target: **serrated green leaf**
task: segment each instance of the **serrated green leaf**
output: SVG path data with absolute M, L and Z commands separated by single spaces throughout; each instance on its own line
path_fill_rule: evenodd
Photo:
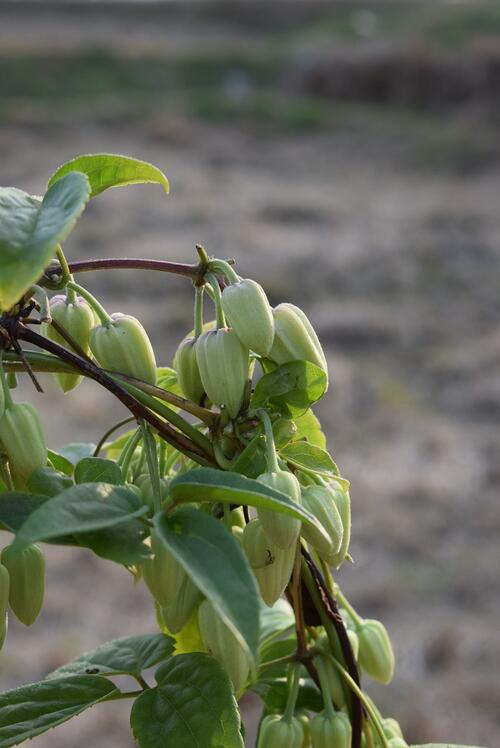
M 87 676 L 74 676 L 38 682 L 0 694 L 0 748 L 7 748 L 21 743 L 59 725 L 94 705 L 104 700 L 118 691 L 115 685 L 106 678 L 86 675 Z
M 192 507 L 182 507 L 169 516 L 157 514 L 153 520 L 159 537 L 169 552 L 178 560 L 194 583 L 208 599 L 248 653 L 250 662 L 255 664 L 259 639 L 259 594 L 255 579 L 240 545 L 220 521 Z
M 323 527 L 311 513 L 284 494 L 275 490 L 264 484 L 236 473 L 209 468 L 200 468 L 181 475 L 174 479 L 170 485 L 170 496 L 176 503 L 203 502 L 219 502 L 229 504 L 240 504 L 269 509 L 282 513 L 287 514 L 304 522 L 316 533 L 322 536 L 324 540 L 328 538 Z
M 134 736 L 141 748 L 163 748 L 168 744 L 180 748 L 244 748 L 239 714 L 228 676 L 214 658 L 201 653 L 190 653 L 172 658 L 159 668 L 156 675 L 158 685 L 139 696 L 134 703 L 131 714 L 131 724 Z
M 68 236 L 82 212 L 91 192 L 87 177 L 82 174 L 70 172 L 56 184 L 49 188 L 42 201 L 14 188 L 0 188 L 0 309 L 8 310 L 22 297 L 39 278 L 54 254 L 58 245 Z
M 75 158 L 59 167 L 49 180 L 49 186 L 60 180 L 67 172 L 82 172 L 89 178 L 92 198 L 109 188 L 114 187 L 121 187 L 132 184 L 151 183 L 157 183 L 163 186 L 167 195 L 169 191 L 169 183 L 166 177 L 158 168 L 147 162 L 140 160 L 115 154 L 87 154 Z
M 132 491 L 124 487 L 118 487 L 102 483 L 89 483 L 68 488 L 57 496 L 48 500 L 28 517 L 18 532 L 12 548 L 12 552 L 21 550 L 32 543 L 51 539 L 61 535 L 90 532 L 113 526 L 143 515 L 148 511 L 147 507 L 142 505 L 137 495 Z
M 85 457 L 79 461 L 75 467 L 74 475 L 76 484 L 96 482 L 101 482 L 116 485 L 120 485 L 124 484 L 121 468 L 115 461 L 103 458 L 95 457 Z
M 172 638 L 161 633 L 155 634 L 130 636 L 117 639 L 106 643 L 88 652 L 84 653 L 51 673 L 49 678 L 73 675 L 110 675 L 128 674 L 138 677 L 144 670 L 157 664 L 173 654 L 175 642 Z
M 305 441 L 298 441 L 287 445 L 280 450 L 280 456 L 286 461 L 301 469 L 309 470 L 328 477 L 339 475 L 339 471 L 337 466 L 327 451 L 313 445 Z
M 327 376 L 321 368 L 307 361 L 294 361 L 280 366 L 262 377 L 257 383 L 251 403 L 252 408 L 270 407 L 287 417 L 295 418 L 306 412 L 312 404 L 320 399 L 325 393 L 327 386 Z

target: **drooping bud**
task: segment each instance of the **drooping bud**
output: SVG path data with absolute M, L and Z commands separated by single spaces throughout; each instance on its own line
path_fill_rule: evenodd
M 0 564 L 0 649 L 1 651 L 7 633 L 8 623 L 8 605 L 9 599 L 10 579 L 8 571 L 4 565 Z
M 203 386 L 208 397 L 216 406 L 224 406 L 233 419 L 237 416 L 242 406 L 249 373 L 249 351 L 241 342 L 234 331 L 228 327 L 204 332 L 196 341 L 196 357 Z
M 248 656 L 233 633 L 221 618 L 208 600 L 204 600 L 200 606 L 198 613 L 198 618 L 201 636 L 209 654 L 215 657 L 226 671 L 233 685 L 236 694 L 244 687 L 248 677 L 249 669 Z
M 186 575 L 182 583 L 175 599 L 167 605 L 162 607 L 161 610 L 164 621 L 170 633 L 175 634 L 182 630 L 193 614 L 197 606 L 201 599 L 201 593 L 188 576 Z
M 243 548 L 257 581 L 263 601 L 271 607 L 282 595 L 290 579 L 293 569 L 296 550 L 293 544 L 286 550 L 280 548 L 268 538 L 263 529 L 261 520 L 255 519 L 246 525 L 243 534 Z
M 140 482 L 140 493 L 142 502 L 152 510 L 154 510 L 154 492 L 151 478 L 149 475 Z M 168 500 L 170 481 L 164 478 L 160 478 L 160 500 L 162 505 Z
M 347 715 L 343 712 L 335 712 L 332 716 L 323 711 L 317 715 L 311 722 L 311 736 L 312 748 L 344 748 L 351 748 L 352 734 L 352 729 L 350 721 Z
M 326 677 L 331 697 L 336 708 L 340 708 L 344 706 L 346 702 L 346 695 L 342 678 L 329 657 L 321 656 L 322 667 Z M 323 634 L 318 637 L 317 644 L 318 648 L 323 652 L 330 654 L 331 650 L 326 634 Z
M 43 605 L 45 578 L 45 561 L 43 552 L 38 545 L 32 544 L 20 552 L 12 553 L 8 545 L 1 554 L 1 563 L 7 570 L 10 578 L 9 599 L 9 605 L 16 616 L 25 626 L 31 626 L 35 621 Z
M 174 556 L 170 553 L 153 530 L 151 537 L 151 545 L 152 557 L 145 560 L 142 566 L 144 580 L 151 593 L 162 608 L 172 605 L 178 596 L 187 576 L 184 569 Z
M 310 485 L 301 489 L 302 505 L 317 518 L 325 530 L 330 543 L 316 532 L 312 537 L 307 524 L 303 525 L 301 534 L 317 551 L 321 559 L 331 564 L 334 556 L 339 550 L 342 542 L 343 528 L 342 521 L 331 491 L 328 487 L 317 485 Z
M 306 711 L 300 710 L 295 712 L 295 718 L 300 721 L 303 728 L 304 733 L 304 737 L 303 742 L 301 748 L 311 748 L 310 721 L 309 717 Z
M 304 741 L 304 730 L 299 718 L 293 717 L 287 722 L 279 715 L 273 714 L 265 717 L 261 723 L 257 748 L 302 748 Z
M 390 740 L 394 738 L 399 738 L 403 739 L 403 733 L 401 728 L 399 724 L 396 719 L 392 718 L 385 718 L 382 722 L 382 727 L 387 738 Z
M 50 301 L 50 312 L 53 319 L 61 326 L 86 354 L 90 352 L 89 343 L 89 335 L 95 324 L 94 315 L 91 308 L 86 301 L 77 296 L 74 302 L 69 302 L 66 295 L 55 295 Z M 75 388 L 82 380 L 84 376 L 73 373 L 55 373 L 55 378 L 61 388 L 65 393 Z M 68 343 L 57 331 L 52 324 L 44 325 L 44 331 L 49 339 L 67 348 L 71 349 Z
M 331 493 L 341 519 L 343 531 L 341 544 L 337 552 L 332 555 L 329 562 L 334 568 L 339 568 L 345 559 L 349 548 L 351 532 L 351 511 L 349 490 L 335 483 L 331 483 L 328 488 Z
M 356 660 L 358 660 L 359 654 L 359 639 L 355 631 L 349 628 L 347 630 L 347 635 L 349 639 L 354 658 Z
M 244 346 L 262 356 L 267 356 L 270 352 L 274 336 L 274 321 L 272 311 L 266 295 L 261 285 L 250 279 L 244 279 L 225 287 L 222 293 L 222 306 L 227 320 Z
M 15 487 L 19 489 L 24 488 L 29 477 L 34 469 L 46 467 L 48 455 L 44 432 L 38 413 L 30 403 L 14 403 L 5 409 L 4 413 L 0 420 L 0 440 L 3 450 L 7 455 Z
M 359 641 L 359 664 L 364 671 L 375 680 L 384 684 L 389 683 L 392 679 L 394 671 L 394 655 L 391 643 L 386 629 L 380 621 L 372 619 L 366 619 L 361 622 L 356 631 Z
M 326 358 L 316 333 L 307 317 L 301 309 L 290 303 L 282 303 L 273 310 L 275 329 L 275 335 L 269 358 L 279 365 L 298 360 L 304 360 L 315 364 L 324 370 L 328 374 Z
M 301 521 L 269 509 L 258 508 L 258 515 L 265 533 L 269 539 L 282 549 L 287 549 L 294 545 L 298 538 L 301 526 Z M 279 470 L 263 473 L 256 480 L 286 495 L 291 500 L 298 504 L 301 504 L 301 491 L 300 484 L 297 479 L 291 472 Z
M 198 364 L 196 356 L 196 339 L 192 337 L 186 337 L 180 343 L 174 357 L 173 366 L 177 374 L 178 382 L 184 396 L 199 405 L 205 391 L 202 383 Z
M 91 330 L 89 340 L 90 348 L 97 361 L 103 368 L 129 375 L 152 384 L 156 384 L 157 372 L 155 356 L 151 343 L 143 326 L 135 317 L 119 313 L 111 314 L 111 323 L 98 325 Z

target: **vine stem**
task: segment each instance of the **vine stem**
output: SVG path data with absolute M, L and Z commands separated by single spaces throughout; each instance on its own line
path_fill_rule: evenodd
M 344 624 L 336 603 L 329 591 L 327 586 L 319 570 L 307 550 L 302 546 L 302 577 L 330 640 L 333 636 L 332 627 L 338 638 L 347 667 L 347 672 L 359 690 L 360 684 L 359 675 L 356 662 Z M 363 719 L 362 704 L 357 692 L 352 690 L 351 697 L 352 748 L 360 748 L 361 744 L 362 723 Z
M 150 270 L 169 273 L 183 276 L 195 281 L 205 272 L 205 266 L 201 263 L 191 264 L 141 258 L 103 258 L 72 262 L 67 265 L 71 274 L 96 270 L 113 269 L 135 269 Z
M 62 359 L 106 388 L 120 400 L 136 418 L 145 420 L 153 426 L 164 439 L 189 457 L 202 465 L 213 464 L 213 459 L 182 433 L 178 432 L 167 423 L 159 418 L 140 402 L 131 395 L 116 381 L 92 362 L 82 359 L 62 346 L 39 334 L 19 324 L 16 331 L 17 337 L 31 343 Z

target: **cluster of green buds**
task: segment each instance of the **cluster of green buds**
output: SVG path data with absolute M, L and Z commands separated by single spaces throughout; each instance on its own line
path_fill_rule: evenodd
M 44 324 L 44 331 L 48 338 L 67 348 L 71 348 L 71 344 L 66 340 L 56 328 L 56 325 L 63 329 L 76 345 L 77 352 L 82 352 L 87 355 L 90 353 L 89 336 L 95 324 L 95 318 L 91 307 L 82 297 L 78 297 L 73 289 L 68 289 L 66 295 L 59 294 L 52 297 L 50 301 L 50 314 L 52 323 Z M 76 373 L 55 373 L 55 378 L 64 393 L 68 392 L 76 387 L 82 381 L 83 376 Z

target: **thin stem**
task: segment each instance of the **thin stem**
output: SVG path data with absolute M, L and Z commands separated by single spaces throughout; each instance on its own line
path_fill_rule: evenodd
M 268 668 L 283 664 L 291 663 L 291 662 L 295 661 L 295 655 L 288 655 L 283 657 L 268 661 L 260 664 L 259 666 L 259 670 L 264 670 Z
M 197 286 L 195 290 L 194 317 L 194 335 L 196 339 L 201 335 L 203 328 L 203 300 L 204 290 L 203 286 Z
M 298 540 L 296 546 L 296 552 L 293 572 L 292 575 L 292 583 L 290 589 L 295 617 L 295 621 L 297 641 L 297 656 L 300 658 L 307 654 L 307 643 L 305 631 L 305 626 L 303 610 L 303 604 L 301 590 L 301 553 L 300 540 Z
M 146 681 L 140 674 L 137 674 L 133 676 L 135 679 L 142 688 L 144 690 L 149 690 L 150 688 L 149 684 Z
M 275 445 L 274 440 L 274 436 L 271 421 L 267 412 L 263 409 L 258 409 L 257 414 L 264 426 L 266 439 L 266 444 L 267 466 L 269 472 L 279 472 L 279 467 Z
M 165 461 L 163 468 L 163 475 L 168 475 L 170 471 L 174 466 L 179 459 L 180 453 L 175 448 Z
M 3 391 L 4 398 L 5 404 L 5 409 L 10 409 L 13 405 L 13 401 L 7 379 L 4 369 L 3 364 L 3 359 L 4 355 L 2 350 L 0 353 L 0 387 Z
M 8 465 L 8 460 L 6 457 L 0 456 L 0 478 L 3 482 L 8 491 L 14 491 L 15 489 Z
M 217 278 L 213 273 L 208 273 L 208 280 L 212 289 L 213 293 L 213 300 L 215 305 L 216 313 L 216 319 L 217 329 L 220 329 L 226 327 L 226 323 L 224 314 L 222 306 L 222 300 L 220 288 Z
M 62 246 L 58 246 L 56 253 L 57 260 L 59 261 L 61 272 L 61 287 L 65 286 L 71 278 L 69 267 L 64 253 L 61 247 Z
M 196 281 L 203 272 L 205 268 L 198 264 L 189 264 L 158 260 L 139 258 L 105 258 L 103 259 L 94 259 L 74 262 L 69 264 L 69 269 L 71 273 L 87 272 L 88 271 L 110 269 L 119 269 L 150 270 L 169 273 L 186 277 Z
M 98 443 L 94 451 L 93 456 L 96 457 L 98 456 L 102 448 L 110 436 L 117 430 L 123 426 L 136 420 L 133 416 L 132 416 L 126 418 L 109 428 L 101 438 Z
M 113 692 L 108 696 L 105 697 L 101 702 L 105 702 L 114 701 L 131 698 L 136 698 L 144 693 L 144 689 L 140 689 L 142 690 L 137 690 L 129 692 Z
M 323 656 L 327 658 L 334 666 L 351 689 L 357 696 L 362 703 L 382 743 L 382 748 L 388 748 L 389 745 L 378 716 L 371 703 L 371 700 L 367 698 L 359 686 L 350 675 L 346 669 L 328 652 L 324 652 Z
M 100 303 L 92 294 L 83 287 L 72 281 L 67 282 L 67 288 L 71 289 L 78 293 L 83 298 L 86 300 L 96 314 L 103 325 L 109 326 L 113 320 Z
M 208 266 L 208 269 L 213 272 L 218 273 L 222 275 L 232 284 L 239 282 L 240 278 L 228 262 L 221 260 L 211 260 Z
M 320 682 L 321 690 L 325 710 L 327 717 L 333 717 L 335 713 L 332 702 L 332 697 L 325 665 L 321 655 L 314 660 Z
M 153 493 L 153 503 L 155 513 L 159 512 L 161 507 L 161 499 L 160 476 L 158 464 L 158 458 L 155 440 L 151 432 L 149 425 L 141 420 L 141 430 L 143 437 L 143 443 L 146 454 L 146 458 L 151 481 L 151 485 Z
M 117 461 L 122 471 L 122 474 L 125 481 L 127 480 L 127 476 L 131 461 L 135 451 L 142 438 L 142 433 L 140 428 L 137 428 L 128 439 Z
M 290 667 L 290 689 L 284 714 L 282 718 L 284 722 L 291 722 L 294 714 L 297 699 L 300 686 L 300 664 L 292 664 Z

